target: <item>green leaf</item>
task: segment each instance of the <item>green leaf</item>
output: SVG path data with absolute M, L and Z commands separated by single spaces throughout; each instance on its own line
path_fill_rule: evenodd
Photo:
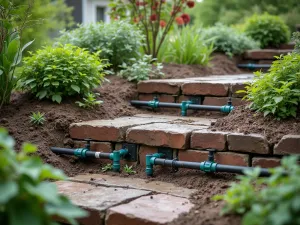
M 279 97 L 275 97 L 273 98 L 276 104 L 277 103 L 278 103 L 282 101 L 283 99 L 283 97 L 281 96 Z
M 76 85 L 71 85 L 71 88 L 77 92 L 78 93 L 80 93 L 80 87 Z
M 22 147 L 22 152 L 27 153 L 33 153 L 37 151 L 37 147 L 36 146 L 29 143 L 24 143 Z
M 7 53 L 7 58 L 10 62 L 14 62 L 14 60 L 19 50 L 20 45 L 20 41 L 18 37 L 17 39 L 12 40 L 9 44 L 8 46 Z
M 37 97 L 39 97 L 39 99 L 43 99 L 47 94 L 47 90 L 43 90 L 37 93 Z
M 3 73 L 3 70 L 0 69 L 0 77 Z
M 52 96 L 52 101 L 56 101 L 57 103 L 61 103 L 62 99 L 61 95 L 57 94 Z
M 6 204 L 9 200 L 17 195 L 19 190 L 16 182 L 14 181 L 1 181 L 0 184 L 0 204 Z
M 21 52 L 22 52 L 36 40 L 33 40 L 27 43 L 22 47 Z

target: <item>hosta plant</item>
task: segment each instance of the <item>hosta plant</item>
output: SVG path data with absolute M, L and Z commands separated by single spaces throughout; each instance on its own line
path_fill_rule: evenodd
M 224 195 L 218 195 L 213 198 L 216 200 L 225 200 L 225 205 L 222 211 L 222 214 L 236 213 L 243 215 L 242 224 L 245 225 L 283 225 L 300 224 L 300 182 L 299 178 L 300 174 L 300 167 L 298 163 L 298 157 L 294 156 L 290 156 L 282 159 L 282 166 L 272 169 L 271 170 L 271 176 L 266 178 L 258 178 L 259 167 L 252 171 L 248 171 L 245 175 L 238 177 L 239 181 L 238 183 L 233 183 Z
M 58 192 L 57 188 L 55 183 L 49 181 L 61 180 L 66 178 L 62 171 L 42 162 L 36 154 L 37 148 L 31 144 L 25 143 L 20 152 L 14 151 L 14 140 L 8 135 L 6 130 L 0 127 L 0 188 L 1 192 L 0 199 L 0 224 L 11 225 L 23 225 L 27 224 L 46 225 L 57 225 L 53 217 L 59 217 L 66 220 L 71 224 L 77 224 L 76 219 L 88 215 L 85 211 L 73 205 L 69 199 Z
M 173 0 L 169 1 L 163 0 L 130 0 L 126 1 L 120 0 L 110 0 L 110 4 L 111 10 L 110 14 L 112 19 L 116 20 L 121 19 L 128 18 L 140 28 L 143 32 L 146 38 L 145 40 L 144 51 L 145 54 L 150 55 L 154 58 L 157 58 L 160 49 L 165 39 L 174 22 L 180 26 L 184 26 L 190 22 L 190 16 L 184 12 L 187 7 L 192 8 L 197 2 L 193 0 L 181 1 L 183 0 Z M 159 31 L 162 31 L 162 35 L 159 35 Z
M 299 109 L 300 97 L 300 54 L 294 53 L 279 57 L 276 61 L 274 61 L 268 73 L 255 72 L 255 76 L 254 81 L 249 84 L 246 88 L 247 95 L 243 97 L 251 102 L 249 107 L 263 113 L 265 117 L 270 114 L 274 116 L 279 119 L 282 119 L 290 117 L 297 117 L 297 110 Z M 244 92 L 243 90 L 238 92 Z
M 91 92 L 93 88 L 98 87 L 102 82 L 104 78 L 103 70 L 108 65 L 104 63 L 99 58 L 99 52 L 90 54 L 88 51 L 71 45 L 61 45 L 57 47 L 53 47 L 49 46 L 37 51 L 36 53 L 31 53 L 31 57 L 26 57 L 24 60 L 23 70 L 20 79 L 20 87 L 24 89 L 28 89 L 31 93 L 35 94 L 37 98 L 42 99 L 46 98 L 58 103 L 61 103 L 63 97 L 78 95 L 84 95 Z
M 120 76 L 130 81 L 139 82 L 137 81 L 147 80 L 151 78 L 161 78 L 165 74 L 161 71 L 163 67 L 161 63 L 153 63 L 157 60 L 152 58 L 150 55 L 144 55 L 143 58 L 142 58 L 138 60 L 134 58 L 130 60 L 132 61 L 132 62 L 130 66 L 129 66 L 124 63 L 119 67 L 122 69 L 118 74 L 118 76 Z

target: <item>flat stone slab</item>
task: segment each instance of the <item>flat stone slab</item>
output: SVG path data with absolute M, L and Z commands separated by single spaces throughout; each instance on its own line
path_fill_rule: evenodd
M 161 194 L 149 196 L 142 197 L 131 202 L 127 204 L 123 204 L 109 209 L 106 216 L 106 225 L 161 225 L 169 223 L 173 221 L 177 218 L 183 213 L 188 213 L 192 208 L 194 206 L 188 199 Z
M 125 188 L 137 189 L 149 191 L 159 193 L 167 194 L 180 197 L 188 198 L 189 196 L 197 191 L 196 189 L 189 189 L 181 187 L 175 186 L 174 184 L 165 182 L 157 181 L 149 181 L 144 179 L 127 177 L 126 178 L 115 176 L 111 176 L 103 174 L 84 174 L 69 178 L 70 181 L 74 181 L 105 186 Z
M 154 124 L 143 125 L 130 128 L 127 131 L 126 137 L 126 141 L 132 143 L 144 144 L 150 146 L 157 146 L 168 147 L 178 149 L 185 149 L 189 148 L 189 142 L 190 136 L 192 131 L 197 130 L 206 129 L 206 126 L 201 126 L 185 125 L 179 124 L 157 123 L 152 123 Z
M 76 123 L 71 124 L 69 130 L 71 138 L 78 139 L 83 139 L 90 138 L 94 140 L 101 141 L 121 141 L 125 139 L 125 133 L 128 128 L 136 125 L 140 125 L 158 122 L 167 122 L 169 119 L 157 118 L 150 118 L 128 117 L 121 117 L 111 120 L 95 120 Z
M 181 84 L 185 82 L 187 80 L 183 79 L 155 79 L 151 80 L 148 80 L 139 82 L 137 86 L 137 89 L 139 93 L 158 93 L 175 94 L 173 95 L 179 94 Z
M 274 49 L 261 49 L 259 50 L 250 50 L 246 51 L 243 57 L 245 58 L 243 59 L 251 59 L 255 60 L 266 59 L 271 59 L 275 60 L 274 56 L 280 56 L 281 54 L 285 55 L 293 51 L 289 49 L 290 50 L 278 49 L 280 50 Z
M 282 155 L 289 154 L 300 154 L 300 135 L 286 135 L 284 136 L 283 136 L 279 143 L 274 147 L 274 154 Z
M 100 221 L 103 221 L 104 212 L 109 208 L 127 201 L 135 199 L 142 196 L 150 194 L 150 191 L 141 190 L 135 189 L 122 188 L 112 187 L 114 188 L 99 186 L 98 188 L 94 185 L 83 183 L 67 181 L 59 181 L 55 182 L 60 193 L 67 195 L 74 204 L 87 210 L 90 212 L 90 216 L 81 222 L 84 224 L 89 225 L 95 225 L 104 224 Z

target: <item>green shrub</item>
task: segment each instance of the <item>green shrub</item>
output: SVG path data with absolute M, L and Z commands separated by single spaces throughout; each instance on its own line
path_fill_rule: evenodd
M 164 42 L 159 55 L 159 61 L 169 63 L 188 64 L 192 64 L 207 65 L 211 59 L 211 55 L 213 51 L 213 43 L 205 38 L 200 29 L 196 29 L 195 27 L 189 26 L 182 27 L 181 29 L 176 26 L 174 28 L 167 37 L 168 39 Z
M 300 54 L 293 53 L 288 55 L 279 57 L 278 60 L 274 61 L 268 73 L 265 74 L 261 72 L 255 72 L 255 76 L 254 80 L 250 85 L 246 87 L 247 95 L 244 97 L 251 102 L 249 107 L 260 112 L 263 112 L 265 116 L 272 114 L 278 119 L 290 117 L 291 116 L 296 117 L 298 105 L 300 101 Z
M 134 58 L 131 59 L 131 65 L 129 66 L 124 63 L 123 64 L 123 65 L 119 67 L 123 69 L 118 73 L 118 76 L 122 77 L 128 80 L 129 81 L 135 81 L 137 82 L 143 80 L 147 80 L 151 78 L 159 78 L 165 75 L 160 71 L 163 67 L 161 63 L 157 63 L 153 65 L 151 64 L 157 59 L 152 59 L 152 55 L 144 55 L 143 58 L 142 58 L 138 60 Z M 155 67 L 156 65 L 156 68 L 152 68 Z
M 58 224 L 53 221 L 53 216 L 58 216 L 65 219 L 72 224 L 77 224 L 75 218 L 86 216 L 86 212 L 73 205 L 68 198 L 58 193 L 56 185 L 48 181 L 49 179 L 54 180 L 60 180 L 66 178 L 62 171 L 55 169 L 51 166 L 42 162 L 39 157 L 28 155 L 36 152 L 36 147 L 27 143 L 24 144 L 22 149 L 18 154 L 14 149 L 14 141 L 3 128 L 0 128 L 0 188 L 1 192 L 0 199 L 0 224 L 11 225 L 37 224 L 50 225 Z
M 80 25 L 78 28 L 71 31 L 63 31 L 61 36 L 58 41 L 65 44 L 71 44 L 79 47 L 88 49 L 91 52 L 96 52 L 101 50 L 100 58 L 108 59 L 114 70 L 118 70 L 120 64 L 121 66 L 124 61 L 126 64 L 130 63 L 130 58 L 135 58 L 139 56 L 142 45 L 143 36 L 136 26 L 128 23 L 124 21 L 115 21 L 111 23 L 97 23 L 85 25 Z
M 297 161 L 297 157 L 290 157 L 283 158 L 281 167 L 276 168 L 271 171 L 272 175 L 268 178 L 258 178 L 259 170 L 258 168 L 250 172 L 243 176 L 238 177 L 240 181 L 239 183 L 233 183 L 224 195 L 219 195 L 214 197 L 215 200 L 225 200 L 225 206 L 222 211 L 222 214 L 232 213 L 245 214 L 242 221 L 242 225 L 285 225 L 300 224 L 300 182 L 299 178 L 300 174 L 300 167 Z M 283 175 L 285 171 L 289 175 L 287 176 Z
M 293 34 L 293 38 L 292 38 L 295 43 L 295 47 L 294 51 L 299 54 L 300 54 L 300 32 L 294 32 Z
M 239 55 L 244 53 L 247 50 L 255 49 L 259 49 L 259 43 L 254 41 L 254 40 L 244 34 L 239 32 L 233 28 L 221 24 L 217 24 L 216 26 L 209 28 L 204 31 L 205 36 L 209 39 L 213 39 L 214 43 L 215 51 L 220 52 L 222 52 L 231 57 L 235 55 Z
M 72 96 L 78 94 L 82 95 L 91 92 L 91 90 L 101 84 L 101 83 L 104 78 L 103 70 L 107 65 L 102 63 L 102 62 L 99 58 L 99 53 L 95 53 L 91 54 L 86 50 L 70 45 L 61 46 L 53 48 L 49 46 L 42 49 L 33 54 L 31 52 L 31 57 L 26 57 L 25 59 L 20 81 L 20 87 L 24 89 L 28 89 L 38 97 L 39 99 L 48 98 L 60 103 L 63 97 L 68 96 Z
M 251 37 L 255 40 L 260 42 L 261 44 L 261 48 L 272 47 L 277 47 L 281 44 L 286 43 L 290 40 L 290 31 L 288 27 L 280 17 L 267 14 L 262 14 L 264 15 L 254 15 L 245 21 L 245 32 L 247 35 Z

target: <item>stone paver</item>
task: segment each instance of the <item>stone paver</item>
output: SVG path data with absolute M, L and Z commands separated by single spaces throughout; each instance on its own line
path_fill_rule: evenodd
M 82 224 L 87 225 L 102 225 L 104 213 L 108 208 L 139 197 L 150 194 L 149 191 L 133 189 L 129 189 L 113 187 L 114 188 L 106 187 L 97 187 L 93 185 L 84 183 L 80 183 L 67 181 L 60 181 L 56 182 L 59 192 L 69 197 L 74 204 L 88 210 L 90 212 L 90 216 L 81 221 Z
M 287 154 L 300 154 L 300 135 L 286 135 L 284 136 L 283 136 L 279 143 L 274 147 L 274 154 L 282 155 Z
M 73 181 L 93 184 L 105 186 L 119 187 L 144 190 L 159 193 L 170 194 L 170 195 L 188 198 L 192 194 L 196 192 L 196 189 L 189 189 L 181 187 L 173 185 L 175 184 L 158 181 L 151 181 L 143 179 L 138 178 L 124 177 L 114 176 L 110 176 L 103 174 L 81 174 L 83 175 L 78 175 L 74 177 L 69 178 L 70 181 Z
M 266 154 L 270 153 L 268 143 L 265 137 L 259 134 L 248 134 L 250 135 L 235 133 L 230 133 L 232 134 L 228 134 L 227 138 L 228 144 L 228 149 L 231 151 L 245 152 L 262 154 Z
M 178 218 L 181 213 L 187 213 L 191 210 L 194 205 L 187 199 L 161 194 L 149 196 L 142 197 L 131 202 L 127 204 L 120 205 L 109 209 L 106 216 L 106 225 L 161 225 L 169 223 Z
M 124 140 L 125 136 L 126 130 L 130 127 L 137 125 L 147 124 L 157 122 L 167 122 L 167 119 L 157 118 L 149 118 L 129 117 L 122 117 L 112 120 L 96 120 L 77 123 L 71 124 L 69 130 L 71 138 L 77 139 L 81 139 L 90 138 L 94 140 L 101 141 L 120 141 Z
M 189 125 L 176 124 L 158 123 L 143 125 L 134 127 L 127 130 L 126 138 L 126 142 L 144 144 L 150 146 L 157 146 L 168 147 L 178 149 L 184 149 L 189 148 L 189 139 L 192 131 L 194 130 L 205 129 L 205 127 Z

